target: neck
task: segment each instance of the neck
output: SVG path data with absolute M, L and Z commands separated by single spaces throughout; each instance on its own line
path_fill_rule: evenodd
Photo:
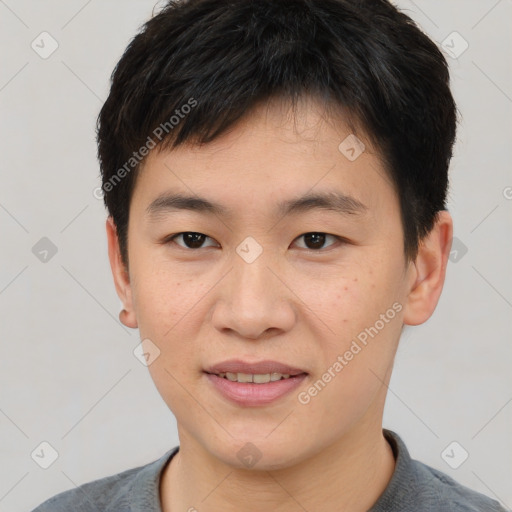
M 290 467 L 269 471 L 237 469 L 225 464 L 209 454 L 192 439 L 185 435 L 180 435 L 180 450 L 163 472 L 160 487 L 163 512 L 172 512 L 179 510 L 208 512 L 222 510 L 226 512 L 273 510 L 277 512 L 294 512 L 301 509 L 310 510 L 328 510 L 364 512 L 370 509 L 384 491 L 393 474 L 395 462 L 391 448 L 383 435 L 381 425 L 374 422 L 369 424 L 358 424 L 337 441 L 327 446 L 317 453 Z

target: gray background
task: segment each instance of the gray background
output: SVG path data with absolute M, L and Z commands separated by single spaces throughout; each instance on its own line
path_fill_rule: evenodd
M 139 342 L 138 334 L 117 322 L 120 303 L 113 287 L 107 256 L 103 204 L 92 195 L 100 180 L 94 136 L 94 120 L 107 94 L 110 73 L 129 40 L 153 11 L 154 1 L 88 0 L 56 1 L 0 0 L 0 130 L 1 156 L 0 220 L 1 232 L 0 275 L 0 380 L 0 511 L 27 511 L 53 494 L 100 477 L 152 461 L 178 443 L 175 420 L 153 386 L 147 369 L 131 353 Z M 450 60 L 454 92 L 461 114 L 458 141 L 452 166 L 449 208 L 454 218 L 456 239 L 443 296 L 433 317 L 425 325 L 405 329 L 390 386 L 384 425 L 401 434 L 414 457 L 445 472 L 462 483 L 512 506 L 512 383 L 510 378 L 512 317 L 512 174 L 510 168 L 512 140 L 511 0 L 403 0 L 398 3 L 441 46 L 443 41 L 459 53 L 464 47 L 454 30 L 470 45 L 465 52 Z M 453 440 L 470 453 L 467 461 L 453 470 L 440 455 Z M 45 440 L 60 454 L 48 469 L 42 469 L 30 455 Z M 53 54 L 44 60 L 30 46 L 46 30 L 60 45 Z M 36 254 L 31 249 L 45 236 L 58 248 L 56 254 Z M 456 462 L 462 452 L 458 445 L 450 454 Z

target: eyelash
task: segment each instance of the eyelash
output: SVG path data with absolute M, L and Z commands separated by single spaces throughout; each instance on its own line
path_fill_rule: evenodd
M 195 251 L 206 248 L 206 247 L 192 248 L 181 245 L 175 242 L 175 239 L 186 234 L 191 234 L 204 236 L 207 239 L 214 240 L 206 235 L 202 233 L 188 231 L 186 232 L 182 232 L 170 235 L 163 240 L 164 244 L 174 243 L 184 250 Z M 294 241 L 307 235 L 323 235 L 334 238 L 337 242 L 342 244 L 348 241 L 342 237 L 322 232 L 307 232 L 297 237 Z M 301 249 L 307 250 L 313 252 L 322 252 L 327 250 L 323 248 L 319 249 L 311 249 L 306 247 Z M 327 249 L 336 245 L 336 242 L 327 246 Z M 213 246 L 206 246 L 211 247 Z

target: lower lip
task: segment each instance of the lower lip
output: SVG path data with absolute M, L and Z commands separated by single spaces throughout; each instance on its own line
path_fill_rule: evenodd
M 234 382 L 222 377 L 212 374 L 205 373 L 207 378 L 224 397 L 242 406 L 258 406 L 270 404 L 290 392 L 301 384 L 307 376 L 307 374 L 301 374 L 287 379 L 283 379 L 262 384 Z

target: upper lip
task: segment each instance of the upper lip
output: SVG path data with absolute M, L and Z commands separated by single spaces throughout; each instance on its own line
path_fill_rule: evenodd
M 247 362 L 237 359 L 232 359 L 215 364 L 205 369 L 206 373 L 216 374 L 229 372 L 232 373 L 259 374 L 267 374 L 276 373 L 294 375 L 306 373 L 304 370 L 275 361 L 267 360 L 256 362 Z

